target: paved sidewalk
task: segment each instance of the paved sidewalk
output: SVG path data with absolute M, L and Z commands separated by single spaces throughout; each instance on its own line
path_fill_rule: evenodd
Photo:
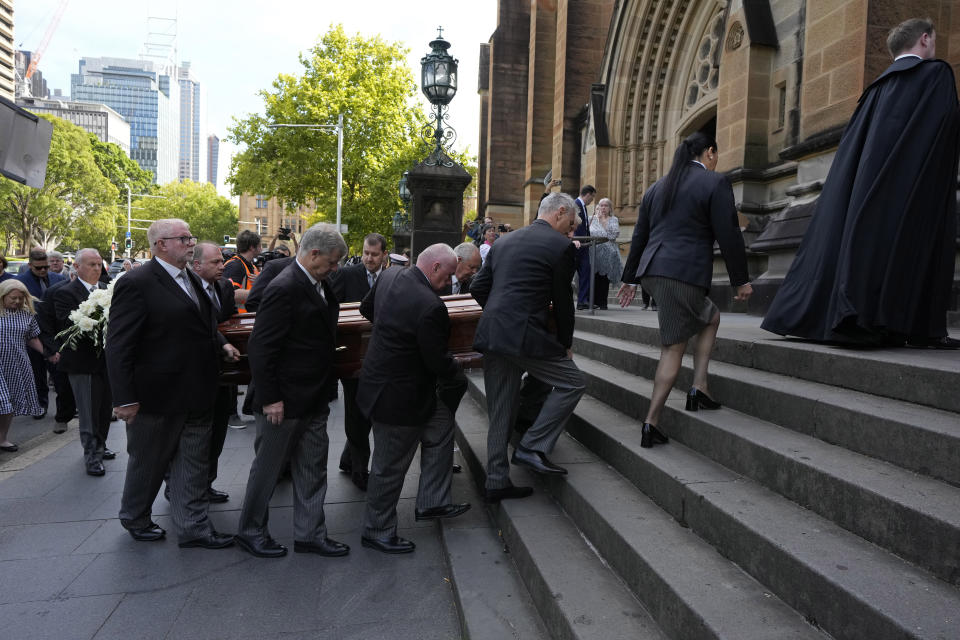
M 419 462 L 415 460 L 406 482 L 400 506 L 401 535 L 415 541 L 418 549 L 410 555 L 391 556 L 360 547 L 360 520 L 365 498 L 336 467 L 344 441 L 342 403 L 331 406 L 329 474 L 326 515 L 330 535 L 352 546 L 350 555 L 340 559 L 293 553 L 291 484 L 280 484 L 272 502 L 270 532 L 292 552 L 279 560 L 256 559 L 235 548 L 223 550 L 178 549 L 169 516 L 169 506 L 161 495 L 154 505 L 155 520 L 169 532 L 167 541 L 137 544 L 116 521 L 127 458 L 122 423 L 114 423 L 107 444 L 119 454 L 115 461 L 105 461 L 107 476 L 98 478 L 85 475 L 75 419 L 66 435 L 51 434 L 52 418 L 21 426 L 22 418 L 11 429 L 13 440 L 25 445 L 17 455 L 0 454 L 0 638 L 74 640 L 92 639 L 299 638 L 420 640 L 460 638 L 460 626 L 437 522 L 415 523 L 413 513 Z M 211 518 L 219 531 L 234 533 L 253 451 L 254 427 L 229 430 L 216 487 L 231 494 L 230 502 L 211 506 Z M 466 472 L 455 477 L 455 498 L 462 495 L 469 480 Z

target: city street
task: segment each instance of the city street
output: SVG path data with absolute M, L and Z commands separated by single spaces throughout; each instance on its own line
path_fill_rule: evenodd
M 347 558 L 329 558 L 292 552 L 291 484 L 280 484 L 271 504 L 271 532 L 292 553 L 280 560 L 255 559 L 235 547 L 223 550 L 178 549 L 167 504 L 161 494 L 154 505 L 155 521 L 168 530 L 168 539 L 158 543 L 135 543 L 116 520 L 126 465 L 123 423 L 114 423 L 107 445 L 118 453 L 116 460 L 105 461 L 106 477 L 85 475 L 75 419 L 66 434 L 52 434 L 52 414 L 40 421 L 22 417 L 15 420 L 10 437 L 21 444 L 21 452 L 0 456 L 0 638 L 66 640 L 127 638 L 281 638 L 448 639 L 460 637 L 460 626 L 438 524 L 413 522 L 418 460 L 412 465 L 400 504 L 401 535 L 417 543 L 415 554 L 391 556 L 361 547 L 359 531 L 365 497 L 336 466 L 344 442 L 342 408 L 339 401 L 331 407 L 329 481 L 326 512 L 329 535 L 352 546 Z M 230 494 L 229 502 L 211 507 L 211 517 L 218 531 L 234 533 L 253 451 L 254 427 L 229 430 L 215 487 Z M 454 498 L 469 500 L 471 478 L 466 472 L 454 476 Z M 486 518 L 486 511 L 476 507 L 462 519 Z

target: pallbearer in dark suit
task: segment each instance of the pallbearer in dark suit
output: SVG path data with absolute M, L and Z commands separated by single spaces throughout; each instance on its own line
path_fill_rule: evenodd
M 451 285 L 439 293 L 442 295 L 451 295 L 469 294 L 472 280 L 481 267 L 481 258 L 479 250 L 472 242 L 464 242 L 454 248 L 457 259 L 457 268 L 451 279 Z
M 166 532 L 151 521 L 151 508 L 168 468 L 170 473 L 172 519 L 178 531 L 180 547 L 222 548 L 233 544 L 232 536 L 217 533 L 208 517 L 208 461 L 211 432 L 211 415 L 218 381 L 220 357 L 237 358 L 238 352 L 218 333 L 214 308 L 203 290 L 201 280 L 186 266 L 196 241 L 184 220 L 166 219 L 153 222 L 147 233 L 154 259 L 122 276 L 114 285 L 107 341 L 107 362 L 115 414 L 126 422 L 129 459 L 120 510 L 120 523 L 139 541 L 161 540 Z
M 347 439 L 340 460 L 339 466 L 342 471 L 351 475 L 352 482 L 363 491 L 367 489 L 369 474 L 367 469 L 370 456 L 370 438 L 371 423 L 358 409 L 356 401 L 358 378 L 347 377 L 340 380 L 344 391 L 344 426 Z M 372 233 L 365 236 L 360 263 L 348 266 L 336 273 L 330 281 L 339 303 L 360 302 L 368 293 L 386 266 L 387 252 L 386 240 L 381 234 Z
M 372 420 L 375 443 L 363 526 L 362 545 L 387 553 L 406 553 L 414 550 L 414 543 L 397 535 L 397 506 L 406 473 L 419 444 L 421 450 L 421 470 L 415 513 L 417 520 L 455 517 L 466 511 L 471 505 L 451 503 L 451 488 L 454 420 L 450 407 L 456 405 L 467 386 L 458 365 L 448 351 L 450 323 L 446 307 L 436 292 L 448 286 L 457 263 L 453 250 L 444 243 L 428 246 L 418 257 L 415 269 L 388 269 L 361 303 L 360 312 L 374 325 L 369 347 L 362 367 L 357 399 L 360 408 Z M 458 385 L 445 385 L 443 397 L 438 398 L 438 379 L 459 379 Z
M 222 253 L 217 245 L 204 242 L 196 245 L 191 263 L 194 271 L 202 280 L 204 291 L 214 307 L 218 323 L 228 319 L 237 313 L 237 307 L 235 301 L 235 289 L 230 283 L 223 280 L 224 262 Z M 229 417 L 236 412 L 236 390 L 234 385 L 219 384 L 217 389 L 212 421 L 211 445 L 209 454 L 208 497 L 211 503 L 221 503 L 229 500 L 229 495 L 214 488 L 213 483 L 217 476 L 218 468 L 218 459 L 222 452 L 228 428 Z
M 87 475 L 102 476 L 106 473 L 103 464 L 106 440 L 111 420 L 112 405 L 104 351 L 97 349 L 89 337 L 78 341 L 75 348 L 59 347 L 58 369 L 67 374 L 78 412 L 79 431 Z M 92 291 L 106 287 L 98 282 L 103 266 L 102 258 L 96 249 L 88 248 L 77 252 L 74 264 L 78 277 L 71 282 L 51 289 L 51 296 L 56 334 L 74 325 L 68 315 L 86 301 Z
M 348 546 L 327 537 L 323 507 L 326 490 L 328 400 L 337 381 L 333 371 L 339 306 L 326 277 L 336 270 L 347 249 L 343 238 L 330 224 L 317 224 L 302 234 L 296 259 L 274 278 L 264 293 L 248 348 L 254 391 L 254 406 L 260 443 L 250 471 L 236 538 L 239 547 L 258 557 L 282 557 L 288 550 L 272 538 L 268 530 L 269 502 L 283 466 L 289 460 L 294 491 L 294 551 L 316 553 L 326 556 L 342 556 L 349 552 Z
M 484 354 L 484 374 L 489 419 L 486 499 L 492 502 L 531 495 L 531 487 L 514 487 L 510 481 L 507 447 L 519 401 L 521 376 L 525 370 L 551 389 L 534 423 L 525 433 L 512 458 L 514 464 L 526 466 L 539 473 L 565 474 L 566 470 L 547 459 L 585 388 L 585 378 L 572 359 L 571 350 L 574 321 L 574 312 L 570 284 L 574 268 L 574 247 L 567 236 L 577 212 L 574 200 L 565 194 L 553 193 L 541 200 L 537 220 L 526 227 L 503 237 L 492 248 L 484 266 L 473 280 L 470 292 L 485 309 L 476 330 L 474 347 Z M 548 327 L 552 315 L 555 333 Z

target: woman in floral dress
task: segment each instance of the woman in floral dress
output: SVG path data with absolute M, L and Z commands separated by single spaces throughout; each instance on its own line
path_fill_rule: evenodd
M 618 282 L 622 271 L 619 249 L 617 242 L 619 231 L 619 220 L 613 213 L 612 201 L 607 198 L 602 198 L 597 204 L 590 222 L 590 235 L 606 237 L 609 241 L 595 246 L 593 258 L 595 264 L 594 295 L 594 303 L 599 305 L 600 309 L 607 309 L 610 284 Z
M 16 279 L 0 282 L 0 451 L 17 452 L 18 446 L 8 440 L 8 433 L 14 415 L 40 415 L 41 411 L 36 392 L 32 370 L 26 350 L 28 346 L 42 353 L 43 347 L 38 337 L 40 333 L 31 297 L 23 283 Z

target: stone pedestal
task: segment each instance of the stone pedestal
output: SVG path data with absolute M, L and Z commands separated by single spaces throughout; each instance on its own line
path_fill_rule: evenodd
M 429 165 L 422 161 L 408 172 L 407 183 L 411 195 L 412 231 L 410 242 L 411 256 L 414 261 L 421 250 L 435 243 L 442 242 L 454 247 L 461 242 L 464 236 L 462 231 L 463 213 L 463 194 L 472 178 L 463 167 L 454 163 L 453 166 Z M 442 160 L 449 162 L 449 158 L 442 156 Z

